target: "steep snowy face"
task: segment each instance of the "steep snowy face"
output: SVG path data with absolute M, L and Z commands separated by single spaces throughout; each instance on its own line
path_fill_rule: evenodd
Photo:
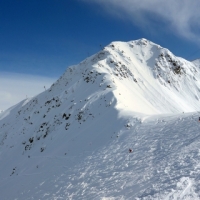
M 198 67 L 192 63 L 185 60 L 181 58 L 174 56 L 170 51 L 144 39 L 140 40 L 122 44 L 118 43 L 115 45 L 118 49 L 122 49 L 123 54 L 122 58 L 130 61 L 126 63 L 127 68 L 131 71 L 133 79 L 138 84 L 129 84 L 132 88 L 134 87 L 145 99 L 149 103 L 160 113 L 165 113 L 188 112 L 199 110 L 200 106 L 199 98 L 200 84 L 200 72 Z M 136 94 L 132 99 L 136 98 Z M 115 56 L 119 58 L 119 55 Z
M 88 58 L 76 66 L 70 67 L 51 89 L 60 88 L 61 82 L 65 87 L 74 88 L 73 91 L 78 90 L 80 84 L 83 88 L 86 83 L 86 87 L 91 89 L 90 93 L 96 94 L 103 91 L 110 94 L 116 103 L 115 106 L 121 113 L 126 110 L 141 113 L 152 114 L 167 113 L 190 112 L 200 109 L 199 95 L 200 87 L 200 72 L 199 67 L 193 63 L 187 61 L 181 58 L 175 56 L 168 50 L 145 39 L 140 40 L 125 42 L 113 42 L 98 53 Z M 75 76 L 79 77 L 76 81 Z
M 114 42 L 107 46 L 100 52 L 82 62 L 79 67 L 86 68 L 90 66 L 93 70 L 104 74 L 105 80 L 112 89 L 117 102 L 116 107 L 120 110 L 126 110 L 149 114 L 168 113 L 189 112 L 199 110 L 200 106 L 199 98 L 200 84 L 200 72 L 199 67 L 193 63 L 187 61 L 174 55 L 168 50 L 145 39 L 126 42 Z M 89 77 L 86 77 L 89 84 Z M 103 81 L 100 86 L 104 84 Z

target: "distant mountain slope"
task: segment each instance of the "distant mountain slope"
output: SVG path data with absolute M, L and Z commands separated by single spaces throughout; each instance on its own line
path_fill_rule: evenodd
M 199 67 L 200 67 L 200 59 L 195 59 L 197 60 L 192 61 L 192 63 Z
M 69 67 L 63 75 L 46 91 L 31 99 L 27 99 L 0 114 L 0 193 L 4 199 L 120 199 L 152 199 L 156 198 L 165 199 L 187 198 L 192 199 L 199 199 L 199 174 L 198 170 L 199 160 L 198 146 L 199 142 L 199 131 L 198 114 L 183 114 L 187 112 L 197 112 L 200 108 L 199 96 L 200 88 L 200 70 L 197 65 L 175 56 L 168 50 L 145 39 L 128 42 L 113 42 L 98 53 L 86 59 L 78 65 Z M 128 152 L 129 148 L 133 150 L 132 154 Z

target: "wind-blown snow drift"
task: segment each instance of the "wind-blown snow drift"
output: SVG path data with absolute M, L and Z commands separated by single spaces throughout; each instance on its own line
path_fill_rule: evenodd
M 200 107 L 199 97 L 200 87 L 200 72 L 198 64 L 189 62 L 173 55 L 170 51 L 144 39 L 128 42 L 113 42 L 97 54 L 86 59 L 78 65 L 70 67 L 48 90 L 31 99 L 27 99 L 0 114 L 0 193 L 3 199 L 135 199 L 200 199 L 199 174 L 200 156 L 198 146 L 200 141 L 199 132 L 198 114 L 183 114 L 187 112 L 197 112 Z M 133 150 L 132 154 L 127 152 L 129 148 Z

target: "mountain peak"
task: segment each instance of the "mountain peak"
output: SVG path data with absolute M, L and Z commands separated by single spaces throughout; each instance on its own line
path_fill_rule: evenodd
M 48 96 L 53 92 L 55 95 L 65 97 L 69 90 L 73 90 L 75 95 L 77 89 L 81 87 L 87 87 L 91 88 L 91 95 L 97 91 L 105 93 L 105 90 L 112 94 L 116 102 L 123 102 L 125 106 L 122 110 L 127 107 L 129 111 L 150 114 L 166 113 L 187 112 L 194 111 L 199 108 L 199 82 L 200 74 L 199 69 L 196 65 L 176 56 L 167 49 L 163 48 L 156 44 L 143 38 L 135 41 L 125 42 L 112 42 L 102 50 L 96 54 L 84 60 L 78 65 L 69 67 L 61 77 L 48 91 L 49 92 Z M 123 101 L 118 94 L 123 94 Z M 116 103 L 116 108 L 119 106 L 121 108 L 118 103 Z M 64 87 L 68 87 L 67 91 L 65 91 Z M 87 99 L 86 95 L 83 99 Z

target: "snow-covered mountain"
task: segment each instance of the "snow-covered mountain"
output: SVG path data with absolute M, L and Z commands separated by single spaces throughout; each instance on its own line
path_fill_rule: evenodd
M 198 64 L 175 56 L 168 50 L 145 39 L 128 42 L 113 42 L 101 51 L 85 60 L 78 65 L 67 68 L 66 72 L 46 91 L 31 99 L 27 99 L 14 106 L 0 114 L 0 197 L 5 200 L 16 199 L 131 199 L 200 199 L 200 153 L 198 148 L 200 141 L 198 114 L 200 107 L 200 69 Z

